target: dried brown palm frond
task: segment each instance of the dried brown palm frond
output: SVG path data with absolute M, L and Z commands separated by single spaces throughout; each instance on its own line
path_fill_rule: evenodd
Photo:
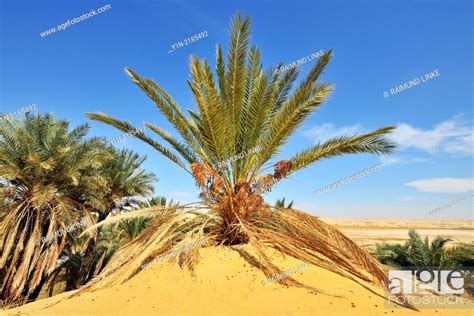
M 323 222 L 316 217 L 295 209 L 281 208 L 275 208 L 271 211 L 267 208 L 261 212 L 255 213 L 251 220 L 239 219 L 240 225 L 235 229 L 242 230 L 249 238 L 249 242 L 258 254 L 260 268 L 267 277 L 278 275 L 284 272 L 274 264 L 265 252 L 265 248 L 273 248 L 282 253 L 330 271 L 353 281 L 370 290 L 362 281 L 372 284 L 387 287 L 389 282 L 383 267 L 378 261 L 341 232 L 330 225 Z M 276 281 L 282 285 L 303 287 L 320 293 L 334 295 L 316 288 L 300 283 L 290 276 Z M 407 303 L 403 306 L 416 310 L 414 306 Z
M 337 230 L 313 216 L 294 209 L 280 209 L 276 211 L 264 212 L 247 221 L 241 221 L 248 233 L 252 234 L 259 243 L 277 249 L 281 252 L 304 261 L 327 269 L 348 278 L 356 277 L 365 281 L 383 285 L 387 285 L 387 278 L 379 263 L 351 240 Z
M 66 242 L 66 234 L 44 241 L 41 240 L 43 231 L 46 237 L 54 232 L 65 230 L 64 219 L 61 219 L 61 207 L 57 205 L 48 205 L 46 208 L 50 210 L 49 217 L 44 216 L 39 208 L 27 201 L 16 204 L 6 216 L 0 225 L 0 231 L 3 235 L 0 239 L 0 267 L 8 266 L 2 279 L 0 288 L 4 302 L 17 303 L 23 301 L 26 297 L 22 299 L 24 288 L 33 289 L 39 286 L 43 279 L 43 275 L 47 275 L 55 269 L 57 260 Z M 15 269 L 9 267 L 16 267 Z
M 284 254 L 325 269 L 356 282 L 370 290 L 364 283 L 386 286 L 388 281 L 382 266 L 364 250 L 336 229 L 313 216 L 294 209 L 273 208 L 264 205 L 248 219 L 238 217 L 237 222 L 233 227 L 237 234 L 245 234 L 258 257 L 255 257 L 243 250 L 236 248 L 247 261 L 252 261 L 268 278 L 283 273 L 266 252 L 270 247 Z M 156 264 L 166 260 L 186 268 L 193 273 L 195 264 L 199 262 L 199 248 L 224 244 L 221 233 L 223 218 L 222 213 L 205 206 L 197 205 L 193 207 L 178 206 L 172 207 L 152 207 L 136 212 L 118 216 L 95 226 L 102 226 L 116 223 L 123 219 L 138 216 L 153 216 L 152 223 L 138 238 L 126 245 L 115 254 L 103 273 L 82 290 L 89 290 L 121 284 L 149 265 Z M 339 295 L 296 281 L 290 275 L 276 281 L 284 286 L 297 286 L 316 292 L 335 296 Z M 93 226 L 87 231 L 94 231 Z
M 199 259 L 198 248 L 215 244 L 217 239 L 219 225 L 217 216 L 201 211 L 206 206 L 198 205 L 193 207 L 187 206 L 162 206 L 152 207 L 113 217 L 88 229 L 84 234 L 92 231 L 98 227 L 117 223 L 124 219 L 145 216 L 153 217 L 148 227 L 135 239 L 117 251 L 99 277 L 92 281 L 85 289 L 111 286 L 125 282 L 148 265 L 167 260 L 174 262 L 193 271 L 194 265 Z

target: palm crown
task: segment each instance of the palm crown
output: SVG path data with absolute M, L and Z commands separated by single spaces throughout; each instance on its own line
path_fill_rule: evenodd
M 266 255 L 264 249 L 269 246 L 298 259 L 317 265 L 354 280 L 354 276 L 368 281 L 372 280 L 387 285 L 386 275 L 375 259 L 339 231 L 315 217 L 295 209 L 274 208 L 264 203 L 261 195 L 281 179 L 317 161 L 346 154 L 365 153 L 388 154 L 396 147 L 383 136 L 395 127 L 386 127 L 361 135 L 336 137 L 303 150 L 286 160 L 272 162 L 281 147 L 310 114 L 316 111 L 330 95 L 333 89 L 331 84 L 319 80 L 332 55 L 331 50 L 322 55 L 303 80 L 293 89 L 298 72 L 297 67 L 280 72 L 281 64 L 264 72 L 258 48 L 250 47 L 250 19 L 236 15 L 231 22 L 230 46 L 225 64 L 221 46 L 216 47 L 216 80 L 207 61 L 194 57 L 190 58 L 191 77 L 188 81 L 198 110 L 188 109 L 186 114 L 167 92 L 152 80 L 141 77 L 130 69 L 125 69 L 133 81 L 151 98 L 180 136 L 175 137 L 158 126 L 148 123 L 144 124 L 162 139 L 167 145 L 150 137 L 130 124 L 102 113 L 86 113 L 89 118 L 109 124 L 142 140 L 193 176 L 202 192 L 201 197 L 208 211 L 203 213 L 200 207 L 188 211 L 185 206 L 178 208 L 136 211 L 136 217 L 155 212 L 156 220 L 134 241 L 120 250 L 103 274 L 104 280 L 95 285 L 125 281 L 137 273 L 137 267 L 153 258 L 181 247 L 191 240 L 197 241 L 205 237 L 209 245 L 231 245 L 249 243 L 255 250 L 261 262 L 260 267 L 268 277 L 281 272 Z M 196 258 L 192 252 L 181 254 L 176 260 L 191 267 Z M 278 282 L 287 285 L 306 286 L 289 277 Z M 264 174 L 265 170 L 272 167 L 273 173 Z M 250 254 L 242 252 L 244 257 L 253 258 Z
M 298 68 L 293 68 L 281 73 L 281 64 L 275 69 L 263 70 L 259 50 L 255 47 L 250 47 L 250 18 L 243 19 L 237 14 L 231 23 L 230 45 L 226 66 L 221 47 L 216 48 L 216 81 L 207 61 L 194 57 L 190 58 L 191 78 L 187 81 L 197 105 L 198 111 L 188 109 L 187 115 L 173 99 L 154 81 L 141 77 L 130 69 L 125 69 L 132 79 L 153 101 L 179 134 L 181 139 L 176 138 L 159 127 L 150 123 L 144 124 L 167 143 L 168 147 L 139 131 L 133 134 L 152 146 L 163 155 L 194 176 L 205 200 L 220 203 L 220 209 L 227 209 L 230 217 L 235 213 L 245 216 L 261 206 L 264 201 L 259 196 L 282 178 L 320 160 L 346 154 L 365 153 L 388 154 L 395 146 L 382 136 L 395 127 L 386 127 L 361 135 L 336 137 L 303 150 L 287 160 L 275 162 L 273 174 L 262 174 L 281 147 L 308 116 L 319 108 L 330 95 L 334 87 L 329 83 L 320 82 L 320 77 L 333 54 L 329 50 L 318 60 L 304 80 L 290 93 L 298 74 Z M 87 113 L 89 117 L 111 125 L 125 132 L 137 131 L 130 123 L 116 119 L 102 113 Z M 247 202 L 242 208 L 237 199 L 239 193 Z M 236 156 L 241 159 L 231 159 Z

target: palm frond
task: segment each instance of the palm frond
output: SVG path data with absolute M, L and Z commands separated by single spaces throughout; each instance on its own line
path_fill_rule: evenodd
M 125 121 L 121 121 L 103 113 L 86 113 L 85 115 L 91 119 L 105 123 L 114 127 L 126 133 L 130 133 L 135 137 L 140 139 L 147 143 L 158 151 L 164 156 L 182 168 L 186 171 L 189 172 L 183 162 L 172 152 L 164 146 L 148 137 L 142 132 L 129 123 Z
M 369 153 L 382 154 L 388 154 L 392 152 L 396 145 L 381 135 L 388 133 L 393 131 L 395 127 L 384 127 L 369 133 L 355 136 L 344 136 L 333 138 L 309 148 L 297 154 L 291 158 L 292 166 L 292 172 L 303 168 L 317 161 L 347 154 Z

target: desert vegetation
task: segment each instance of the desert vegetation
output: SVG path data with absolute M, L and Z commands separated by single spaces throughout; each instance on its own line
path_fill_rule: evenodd
M 84 139 L 90 127 L 83 125 L 71 129 L 67 121 L 56 119 L 52 114 L 34 115 L 27 113 L 21 121 L 12 118 L 0 121 L 0 190 L 1 216 L 0 261 L 1 299 L 4 304 L 15 304 L 35 299 L 47 282 L 51 290 L 58 281 L 64 281 L 66 290 L 78 288 L 99 273 L 119 244 L 105 236 L 113 233 L 106 230 L 97 230 L 88 237 L 79 237 L 80 229 L 57 235 L 58 230 L 66 232 L 66 228 L 84 223 L 89 226 L 106 218 L 110 213 L 123 211 L 127 205 L 137 204 L 136 198 L 148 196 L 153 192 L 152 183 L 156 177 L 140 168 L 145 158 L 128 150 L 118 150 L 107 144 L 105 139 L 98 138 Z M 122 237 L 137 235 L 126 226 L 131 224 L 136 231 L 145 224 L 122 222 Z M 43 239 L 48 235 L 55 238 Z
M 0 215 L 0 270 L 3 304 L 17 304 L 36 299 L 46 284 L 50 294 L 79 288 L 83 291 L 125 282 L 139 272 L 141 265 L 163 255 L 192 272 L 199 259 L 199 249 L 177 251 L 190 244 L 201 244 L 205 247 L 221 245 L 237 250 L 245 259 L 258 263 L 259 268 L 269 277 L 283 273 L 265 252 L 268 248 L 330 271 L 357 282 L 361 280 L 386 286 L 388 281 L 383 267 L 376 259 L 339 231 L 316 217 L 286 205 L 284 200 L 273 206 L 265 202 L 263 197 L 275 184 L 318 161 L 350 154 L 390 154 L 396 146 L 384 137 L 395 127 L 383 127 L 365 134 L 335 137 L 301 150 L 293 156 L 283 160 L 275 160 L 281 148 L 304 121 L 321 107 L 333 92 L 333 84 L 320 80 L 333 55 L 331 49 L 321 55 L 307 75 L 297 83 L 298 67 L 280 71 L 282 63 L 273 68 L 263 69 L 258 48 L 250 44 L 250 19 L 237 14 L 232 20 L 230 28 L 230 41 L 226 58 L 221 46 L 217 44 L 215 75 L 207 61 L 194 56 L 189 59 L 191 76 L 188 83 L 198 110 L 183 109 L 155 81 L 139 75 L 127 67 L 126 72 L 134 83 L 145 93 L 174 128 L 179 138 L 148 121 L 145 126 L 159 141 L 127 122 L 103 113 L 87 113 L 88 118 L 110 125 L 143 141 L 191 176 L 200 190 L 200 202 L 183 205 L 157 198 L 143 202 L 143 198 L 151 196 L 156 177 L 140 168 L 145 158 L 129 150 L 118 150 L 101 138 L 85 138 L 89 127 L 85 124 L 70 130 L 68 121 L 59 120 L 50 114 L 26 115 L 23 120 L 7 119 L 0 122 L 0 189 L 2 208 Z M 35 241 L 85 218 L 88 226 L 85 231 L 70 232 L 41 244 Z M 302 287 L 323 293 L 327 292 L 302 283 L 289 276 L 277 281 L 282 284 Z M 243 243 L 252 248 L 253 254 L 239 248 Z
M 402 268 L 407 268 L 412 267 L 434 269 L 456 269 L 472 267 L 474 264 L 474 245 L 465 243 L 448 247 L 447 244 L 452 239 L 440 236 L 430 241 L 427 237 L 423 238 L 415 231 L 413 230 L 409 232 L 409 240 L 402 244 L 394 244 L 380 243 L 376 244 L 375 253 L 379 260 L 383 263 L 393 267 Z
M 134 137 L 142 140 L 194 178 L 196 184 L 201 191 L 199 203 L 179 207 L 149 208 L 136 212 L 133 216 L 150 216 L 154 219 L 138 238 L 121 248 L 91 287 L 124 282 L 136 274 L 141 264 L 165 253 L 181 248 L 186 244 L 205 239 L 209 245 L 223 245 L 231 247 L 242 244 L 252 245 L 257 257 L 248 256 L 259 262 L 262 270 L 268 277 L 282 272 L 264 253 L 267 246 L 301 260 L 324 268 L 354 280 L 359 279 L 386 285 L 387 279 L 382 267 L 375 259 L 336 229 L 313 216 L 295 209 L 270 206 L 264 202 L 263 194 L 279 181 L 318 161 L 348 154 L 389 154 L 396 146 L 383 136 L 392 131 L 394 127 L 384 127 L 365 134 L 336 137 L 302 150 L 288 159 L 274 161 L 280 149 L 308 116 L 317 111 L 332 93 L 333 84 L 321 81 L 322 74 L 332 57 L 331 50 L 324 53 L 313 66 L 308 75 L 297 84 L 298 68 L 293 68 L 280 73 L 281 64 L 274 68 L 263 69 L 258 48 L 250 45 L 250 19 L 237 14 L 231 21 L 230 42 L 226 59 L 220 44 L 216 49 L 216 76 L 212 71 L 208 62 L 195 56 L 190 57 L 191 78 L 187 81 L 198 109 L 184 111 L 163 88 L 154 81 L 139 75 L 129 68 L 125 70 L 134 83 L 144 92 L 179 134 L 178 139 L 160 127 L 148 122 L 144 125 L 162 140 L 157 140 L 142 132 L 135 133 Z M 112 126 L 126 133 L 137 130 L 132 124 L 103 113 L 87 113 L 88 117 Z M 198 251 L 181 253 L 172 260 L 192 270 L 198 258 Z M 93 226 L 90 230 L 122 220 L 120 215 Z M 306 286 L 289 277 L 279 281 L 284 285 Z M 228 159 L 256 147 L 261 150 L 250 155 L 241 155 L 240 160 Z
M 469 295 L 474 296 L 474 279 L 471 271 L 474 264 L 474 244 L 463 243 L 448 247 L 446 246 L 451 239 L 441 236 L 439 236 L 430 241 L 427 237 L 423 238 L 415 231 L 413 230 L 409 232 L 409 240 L 402 244 L 377 243 L 374 253 L 381 263 L 399 269 L 403 269 L 438 270 L 463 270 L 468 271 L 465 280 L 464 287 Z

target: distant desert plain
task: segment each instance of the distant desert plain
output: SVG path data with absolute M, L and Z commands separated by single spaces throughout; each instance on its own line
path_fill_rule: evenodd
M 452 239 L 450 245 L 461 243 L 469 243 L 474 242 L 474 220 L 456 220 L 434 219 L 368 219 L 334 218 L 321 218 L 322 220 L 335 226 L 345 234 L 356 242 L 361 246 L 371 248 L 377 243 L 385 242 L 388 243 L 404 243 L 408 238 L 408 234 L 409 230 L 415 230 L 423 237 L 427 237 L 431 240 L 438 235 Z

